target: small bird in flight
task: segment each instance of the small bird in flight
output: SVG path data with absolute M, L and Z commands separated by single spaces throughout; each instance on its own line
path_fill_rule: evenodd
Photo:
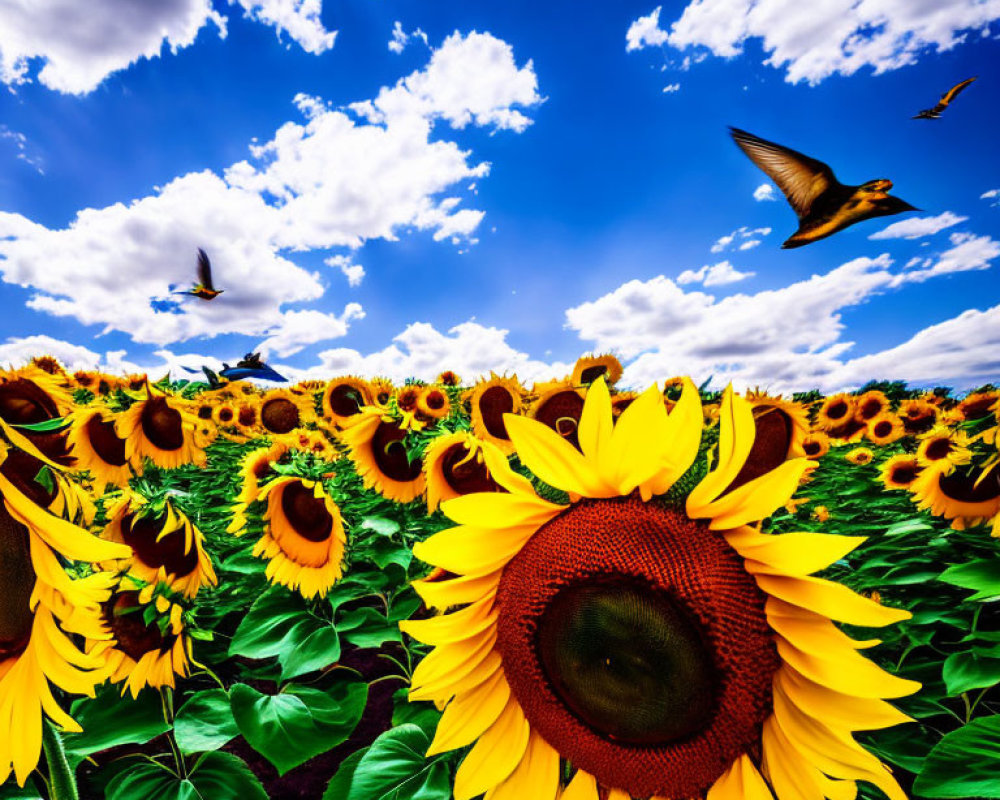
M 933 108 L 922 110 L 916 115 L 910 119 L 939 119 L 941 114 L 957 96 L 961 92 L 970 84 L 978 78 L 976 76 L 965 80 L 957 84 L 947 91 Z
M 211 264 L 208 256 L 202 248 L 198 248 L 198 258 L 197 263 L 198 277 L 198 281 L 191 290 L 176 292 L 172 292 L 175 294 L 190 295 L 205 300 L 212 300 L 225 290 L 215 288 L 212 281 L 211 268 Z
M 794 150 L 760 138 L 736 128 L 729 128 L 733 139 L 746 155 L 776 183 L 799 218 L 799 229 L 781 245 L 785 249 L 798 247 L 817 241 L 858 222 L 873 217 L 891 215 L 918 209 L 898 198 L 887 194 L 893 185 L 889 179 L 875 179 L 856 186 L 840 184 L 828 165 Z

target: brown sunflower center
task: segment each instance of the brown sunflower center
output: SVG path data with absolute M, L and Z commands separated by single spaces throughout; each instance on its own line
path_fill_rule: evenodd
M 815 440 L 806 440 L 803 444 L 803 450 L 807 456 L 813 456 L 819 454 L 822 448 L 819 442 Z
M 893 466 L 890 475 L 890 480 L 894 483 L 901 485 L 908 485 L 914 481 L 918 475 L 919 469 L 917 465 L 913 463 L 898 464 Z
M 878 398 L 869 398 L 862 403 L 858 411 L 860 418 L 864 420 L 870 420 L 877 416 L 883 409 L 883 403 Z
M 96 413 L 87 422 L 85 427 L 87 436 L 94 451 L 102 461 L 116 467 L 120 467 L 126 464 L 125 447 L 125 440 L 118 436 L 113 422 L 105 421 Z
M 510 440 L 503 418 L 503 414 L 514 412 L 514 398 L 508 390 L 501 386 L 492 386 L 485 390 L 479 398 L 479 408 L 484 426 L 491 436 L 499 439 Z
M 175 530 L 159 538 L 165 521 L 165 516 L 158 517 L 148 514 L 137 517 L 134 513 L 125 515 L 121 524 L 122 537 L 125 543 L 133 548 L 136 557 L 145 565 L 154 569 L 163 567 L 166 573 L 178 577 L 187 576 L 198 567 L 198 553 L 193 541 L 189 550 L 185 551 L 185 533 L 183 529 Z
M 282 512 L 297 534 L 312 542 L 326 541 L 331 535 L 333 530 L 333 518 L 327 509 L 323 500 L 314 496 L 313 491 L 298 481 L 287 485 L 282 492 L 281 503 Z
M 702 795 L 739 755 L 759 742 L 761 725 L 771 712 L 771 682 L 780 662 L 764 612 L 765 597 L 744 568 L 742 559 L 719 535 L 677 511 L 631 497 L 581 502 L 541 527 L 504 569 L 498 588 L 498 645 L 506 678 L 530 725 L 566 759 L 595 776 L 600 784 L 622 788 L 634 796 L 692 797 Z
M 406 388 L 399 391 L 397 398 L 397 406 L 402 411 L 412 411 L 416 409 L 419 396 L 418 390 L 414 388 Z
M 225 424 L 231 422 L 234 418 L 234 413 L 233 409 L 227 406 L 223 406 L 218 409 L 218 417 L 219 421 Z
M 211 418 L 213 413 L 213 408 L 211 404 L 205 403 L 198 407 L 197 414 L 198 418 L 203 420 L 207 420 Z
M 180 412 L 168 405 L 166 398 L 154 396 L 145 402 L 140 419 L 142 431 L 147 440 L 158 449 L 164 451 L 172 451 L 180 449 L 183 445 L 183 433 L 182 418 Z
M 364 403 L 363 397 L 358 388 L 349 384 L 338 384 L 329 391 L 329 403 L 333 413 L 339 417 L 353 416 L 359 413 Z
M 249 427 L 255 425 L 257 417 L 256 409 L 250 406 L 242 406 L 239 410 L 237 420 L 239 424 L 245 427 Z
M 769 472 L 778 467 L 786 460 L 793 433 L 793 424 L 790 416 L 780 409 L 772 406 L 759 406 L 753 409 L 753 417 L 755 432 L 753 443 L 746 460 L 738 473 L 723 494 L 732 491 L 748 482 Z
M 280 397 L 270 399 L 262 406 L 260 414 L 261 422 L 268 431 L 280 434 L 288 433 L 300 425 L 300 413 L 296 404 L 287 398 Z
M 144 621 L 137 591 L 125 591 L 117 594 L 104 605 L 104 616 L 117 642 L 116 647 L 137 662 L 147 653 L 155 650 L 163 652 L 166 642 L 155 621 L 148 626 Z
M 831 420 L 841 420 L 846 416 L 849 410 L 849 406 L 847 402 L 843 400 L 837 400 L 827 405 L 825 412 L 826 417 Z
M 881 420 L 872 427 L 872 434 L 879 438 L 884 438 L 888 436 L 892 433 L 893 427 L 892 423 L 887 420 Z
M 19 655 L 26 647 L 30 639 L 33 617 L 29 603 L 36 580 L 30 557 L 28 532 L 26 527 L 15 520 L 0 496 L 0 586 L 4 587 L 0 593 L 0 662 L 9 657 Z
M 574 390 L 565 390 L 554 394 L 543 402 L 537 409 L 534 418 L 553 429 L 576 447 L 579 446 L 577 429 L 583 410 L 584 400 Z
M 51 490 L 34 479 L 46 465 L 41 460 L 20 450 L 9 450 L 6 459 L 0 465 L 0 473 L 5 477 L 23 494 L 38 506 L 47 508 L 57 496 L 58 488 L 53 480 Z
M 1000 497 L 1000 476 L 995 472 L 984 479 L 977 486 L 976 482 L 980 476 L 976 473 L 968 475 L 956 470 L 947 475 L 942 475 L 939 479 L 939 485 L 942 492 L 951 499 L 962 502 L 971 503 L 979 503 L 994 500 Z
M 607 374 L 608 370 L 606 365 L 601 364 L 592 366 L 585 369 L 581 372 L 580 381 L 583 384 L 589 384 L 595 381 L 600 377 Z
M 964 401 L 959 405 L 965 420 L 976 420 L 984 418 L 988 415 L 993 404 L 997 402 L 997 396 L 993 395 L 986 395 L 986 396 L 971 398 Z
M 58 409 L 53 399 L 42 389 L 32 381 L 24 378 L 20 378 L 0 384 L 0 418 L 11 424 L 19 425 L 39 423 L 58 416 Z
M 449 447 L 442 458 L 442 473 L 448 486 L 456 492 L 463 495 L 479 492 L 495 492 L 500 488 L 491 477 L 484 463 L 479 462 L 474 456 L 470 458 L 470 454 L 464 444 L 458 443 Z
M 424 402 L 429 409 L 437 411 L 445 407 L 447 402 L 447 398 L 444 393 L 439 390 L 431 390 L 424 396 Z
M 415 480 L 419 476 L 422 469 L 422 459 L 416 458 L 411 462 L 408 458 L 407 451 L 403 442 L 406 432 L 395 422 L 389 422 L 381 421 L 374 434 L 372 441 L 372 452 L 374 461 L 380 472 L 391 480 L 404 483 Z
M 931 460 L 939 460 L 947 457 L 951 450 L 951 443 L 948 438 L 943 437 L 936 438 L 929 442 L 925 450 L 926 457 Z

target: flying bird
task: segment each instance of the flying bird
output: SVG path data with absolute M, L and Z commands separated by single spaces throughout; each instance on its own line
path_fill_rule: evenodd
M 212 300 L 224 291 L 214 287 L 212 280 L 210 259 L 202 248 L 198 248 L 197 270 L 198 274 L 198 281 L 190 290 L 172 292 L 176 294 L 193 296 L 207 301 Z
M 965 80 L 957 84 L 947 91 L 933 108 L 922 110 L 916 115 L 910 119 L 939 119 L 941 114 L 957 96 L 960 93 L 970 84 L 978 78 L 976 76 Z
M 240 380 L 246 378 L 254 378 L 279 382 L 287 382 L 286 378 L 281 375 L 268 365 L 262 361 L 259 353 L 247 353 L 233 368 L 223 361 L 223 367 L 218 374 L 230 380 Z
M 733 139 L 746 155 L 776 183 L 799 218 L 799 229 L 781 245 L 785 249 L 798 247 L 817 241 L 858 222 L 874 217 L 890 215 L 918 209 L 898 198 L 887 194 L 894 184 L 888 179 L 871 180 L 857 186 L 840 184 L 828 165 L 794 150 L 758 137 L 739 129 L 729 128 Z

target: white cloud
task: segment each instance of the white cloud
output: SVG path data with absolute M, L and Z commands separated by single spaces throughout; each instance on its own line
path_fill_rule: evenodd
M 663 87 L 663 93 L 674 93 L 680 90 L 680 83 L 672 83 L 674 84 L 669 84 Z
M 748 39 L 759 39 L 766 56 L 764 64 L 785 69 L 787 82 L 794 83 L 804 80 L 814 85 L 832 74 L 850 75 L 864 67 L 870 67 L 878 74 L 914 63 L 926 50 L 946 51 L 965 40 L 976 30 L 987 37 L 989 24 L 1000 17 L 1000 0 L 951 0 L 947 3 L 923 0 L 827 0 L 803 4 L 800 0 L 691 0 L 668 30 L 659 26 L 658 12 L 634 21 L 628 32 L 638 31 L 627 49 L 667 44 L 681 51 L 689 47 L 705 48 L 718 57 L 731 58 L 741 54 Z
M 710 249 L 712 253 L 720 253 L 735 243 L 740 242 L 739 249 L 744 250 L 749 249 L 759 244 L 760 240 L 753 239 L 753 237 L 760 236 L 766 236 L 770 234 L 772 230 L 770 227 L 766 227 L 751 229 L 746 226 L 742 226 L 731 233 L 721 237 L 712 245 Z
M 355 119 L 314 97 L 300 94 L 294 99 L 307 121 L 284 123 L 269 142 L 250 146 L 251 158 L 231 166 L 221 177 L 209 171 L 180 176 L 150 196 L 100 209 L 82 209 L 65 229 L 49 229 L 18 214 L 0 213 L 0 273 L 5 281 L 37 290 L 27 305 L 36 310 L 127 333 L 136 341 L 163 345 L 196 337 L 232 333 L 256 336 L 289 329 L 294 319 L 284 305 L 319 300 L 325 291 L 320 278 L 277 253 L 344 246 L 355 249 L 371 238 L 394 240 L 403 228 L 430 231 L 435 239 L 470 243 L 484 212 L 459 207 L 460 198 L 441 194 L 488 175 L 489 163 L 476 163 L 455 142 L 432 136 L 435 117 L 502 128 L 504 103 L 517 104 L 524 95 L 525 76 L 535 85 L 530 65 L 516 69 L 509 46 L 487 34 L 448 37 L 446 68 L 435 53 L 427 68 L 430 82 L 418 70 L 386 94 L 420 86 L 419 101 L 406 115 L 389 114 L 379 123 Z M 226 291 L 210 303 L 186 298 L 180 302 L 166 293 L 169 284 L 190 285 L 194 277 L 194 252 L 199 245 L 209 251 L 218 285 Z M 355 285 L 365 273 L 362 266 L 335 262 Z M 352 318 L 328 315 L 323 330 L 333 335 Z M 491 73 L 488 99 L 480 94 L 485 74 Z M 277 340 L 276 347 L 290 348 L 302 337 Z
M 739 272 L 727 259 L 714 265 L 705 265 L 697 270 L 686 270 L 677 277 L 677 284 L 702 283 L 705 287 L 723 285 L 741 281 L 754 276 L 755 272 Z
M 909 282 L 922 282 L 932 277 L 962 272 L 984 270 L 991 266 L 992 260 L 1000 256 L 1000 243 L 987 236 L 978 236 L 968 233 L 952 233 L 949 237 L 952 247 L 940 254 L 936 261 L 926 258 L 921 269 L 912 269 L 896 278 L 893 285 Z
M 110 74 L 125 69 L 140 59 L 159 57 L 165 43 L 173 53 L 194 43 L 200 29 L 212 22 L 222 37 L 226 35 L 226 19 L 213 10 L 211 0 L 163 0 L 153 3 L 138 3 L 119 0 L 90 0 L 83 4 L 75 0 L 37 0 L 30 3 L 5 3 L 0 19 L 0 80 L 13 86 L 32 80 L 32 61 L 42 64 L 36 78 L 48 88 L 64 93 L 85 94 L 93 90 Z
M 26 137 L 23 133 L 10 129 L 6 124 L 0 124 L 0 140 L 6 140 L 12 142 L 17 152 L 17 159 L 23 161 L 30 166 L 34 168 L 37 173 L 41 175 L 45 174 L 42 165 L 42 160 L 39 156 L 31 155 L 28 148 L 28 142 Z
M 307 52 L 318 55 L 333 47 L 337 32 L 325 30 L 321 21 L 322 0 L 230 0 L 231 4 L 237 2 L 243 7 L 246 16 L 275 28 L 279 37 L 285 32 Z
M 756 201 L 774 201 L 778 199 L 773 186 L 767 182 L 757 187 L 753 192 L 753 196 Z
M 969 217 L 959 216 L 947 210 L 938 216 L 910 218 L 890 224 L 885 228 L 868 236 L 872 240 L 894 239 L 898 238 L 915 239 L 935 234 L 947 228 L 966 221 Z
M 351 109 L 371 122 L 403 121 L 413 117 L 423 120 L 444 119 L 454 128 L 463 128 L 470 124 L 522 131 L 533 122 L 521 111 L 542 102 L 532 61 L 519 68 L 515 63 L 512 46 L 488 33 L 472 32 L 465 36 L 455 31 L 434 53 L 427 67 L 402 79 L 392 88 L 384 87 L 375 100 L 352 104 Z
M 400 21 L 395 21 L 392 33 L 392 39 L 388 44 L 388 49 L 397 54 L 401 54 L 410 41 L 415 38 L 422 40 L 425 46 L 429 46 L 427 34 L 419 28 L 408 34 L 403 29 Z
M 362 265 L 354 263 L 350 256 L 336 255 L 328 258 L 323 262 L 329 266 L 339 268 L 348 280 L 348 286 L 353 287 L 360 285 L 366 273 L 365 269 Z
M 662 7 L 657 6 L 649 15 L 639 18 L 632 22 L 626 34 L 627 45 L 626 50 L 631 51 L 650 46 L 660 46 L 668 40 L 668 34 L 659 27 L 659 17 Z
M 1000 189 L 993 189 L 987 191 L 980 195 L 980 199 L 986 199 L 991 200 L 990 206 L 996 207 L 1000 205 Z
M 306 346 L 319 342 L 342 337 L 348 332 L 348 323 L 353 319 L 362 319 L 365 314 L 360 304 L 348 303 L 341 315 L 330 314 L 315 310 L 286 311 L 282 315 L 280 322 L 266 332 L 267 338 L 256 348 L 266 359 L 271 353 L 281 358 L 295 354 Z

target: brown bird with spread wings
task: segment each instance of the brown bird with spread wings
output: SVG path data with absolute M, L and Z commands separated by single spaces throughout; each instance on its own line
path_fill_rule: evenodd
M 965 80 L 957 84 L 943 94 L 939 102 L 932 109 L 924 109 L 910 119 L 939 119 L 941 114 L 957 96 L 963 90 L 979 77 L 977 76 Z
M 173 294 L 179 294 L 197 297 L 210 302 L 225 290 L 215 288 L 212 281 L 211 264 L 208 256 L 202 248 L 198 248 L 197 268 L 198 280 L 190 290 L 184 291 L 174 291 Z
M 828 165 L 789 148 L 760 138 L 736 128 L 730 128 L 733 139 L 746 155 L 776 183 L 799 218 L 799 229 L 782 244 L 782 248 L 795 248 L 817 241 L 858 222 L 874 217 L 890 215 L 918 209 L 898 198 L 887 194 L 893 185 L 889 179 L 876 179 L 857 186 L 840 184 Z

